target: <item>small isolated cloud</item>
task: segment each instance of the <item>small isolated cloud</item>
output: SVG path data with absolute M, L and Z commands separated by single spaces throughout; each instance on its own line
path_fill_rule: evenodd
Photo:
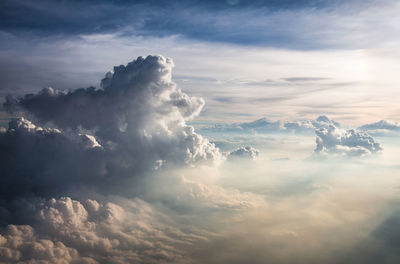
M 252 160 L 257 158 L 259 154 L 260 151 L 257 149 L 250 146 L 245 146 L 247 147 L 241 147 L 237 149 L 232 151 L 228 154 L 228 158 L 230 159 L 241 158 L 251 159 Z
M 103 147 L 99 144 L 94 136 L 86 134 L 79 134 L 81 141 L 82 145 L 86 148 L 93 148 L 100 147 L 100 148 Z
M 370 135 L 365 132 L 359 131 L 353 129 L 349 130 L 342 129 L 337 127 L 331 124 L 328 128 L 320 128 L 315 131 L 316 135 L 316 147 L 314 153 L 321 155 L 353 156 L 362 156 L 378 152 L 382 150 L 380 144 L 373 139 Z

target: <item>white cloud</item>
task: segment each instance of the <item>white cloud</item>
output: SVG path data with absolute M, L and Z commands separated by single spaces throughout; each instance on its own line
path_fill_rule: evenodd
M 56 129 L 44 128 L 37 126 L 30 121 L 26 119 L 23 117 L 19 118 L 12 119 L 9 123 L 9 125 L 8 132 L 12 134 L 14 133 L 27 134 L 39 134 L 43 135 L 55 133 L 61 133 L 60 130 Z
M 315 131 L 316 135 L 316 147 L 314 152 L 320 155 L 324 155 L 329 154 L 341 156 L 364 156 L 364 155 L 376 153 L 382 150 L 380 144 L 375 141 L 370 135 L 364 132 L 355 130 L 354 129 L 348 130 L 342 129 L 337 127 L 331 124 L 328 128 L 320 128 Z
M 256 159 L 258 156 L 260 151 L 257 149 L 250 146 L 245 146 L 247 147 L 241 147 L 237 149 L 232 151 L 228 154 L 228 158 L 233 159 L 237 158 Z
M 208 132 L 220 132 L 243 133 L 299 133 L 314 133 L 315 129 L 326 128 L 332 125 L 340 127 L 339 123 L 324 116 L 320 116 L 314 120 L 310 120 L 282 121 L 283 120 L 272 121 L 265 118 L 258 119 L 254 121 L 250 122 L 227 124 L 219 124 L 202 128 L 201 127 L 201 131 Z
M 93 148 L 100 147 L 100 148 L 103 147 L 99 144 L 94 136 L 86 134 L 79 134 L 81 141 L 82 145 L 86 148 Z

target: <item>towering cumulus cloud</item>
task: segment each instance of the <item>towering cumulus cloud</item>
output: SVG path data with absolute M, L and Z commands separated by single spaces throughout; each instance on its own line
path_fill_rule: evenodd
M 118 184 L 122 186 L 136 176 L 161 167 L 208 162 L 217 162 L 221 157 L 219 150 L 206 139 L 195 133 L 193 128 L 184 123 L 200 113 L 204 103 L 203 99 L 189 96 L 181 91 L 171 80 L 172 60 L 161 56 L 138 57 L 126 66 L 114 67 L 113 73 L 109 72 L 101 82 L 101 89 L 90 88 L 73 90 L 67 93 L 50 88 L 45 88 L 37 94 L 28 94 L 21 98 L 7 101 L 5 105 L 8 109 L 23 109 L 38 125 L 23 118 L 11 121 L 8 131 L 0 135 L 1 159 L 8 161 L 0 168 L 1 178 L 0 187 L 3 198 L 30 193 L 47 196 L 66 192 L 67 188 L 88 185 L 95 189 L 113 190 L 113 185 Z M 53 129 L 41 127 L 57 127 Z
M 151 197 L 153 190 L 160 190 L 155 196 L 168 201 L 169 186 L 165 192 L 163 186 L 155 187 L 160 180 L 152 182 L 159 173 L 168 184 L 167 171 L 184 168 L 190 168 L 199 164 L 215 164 L 223 157 L 218 148 L 194 131 L 186 122 L 199 114 L 204 104 L 201 98 L 191 97 L 181 91 L 171 80 L 172 60 L 159 56 L 138 57 L 126 66 L 118 66 L 102 80 L 100 89 L 90 88 L 62 92 L 48 87 L 36 94 L 29 94 L 20 98 L 8 99 L 4 106 L 10 110 L 16 110 L 24 116 L 10 120 L 8 130 L 0 132 L 0 157 L 2 161 L 0 168 L 0 263 L 160 263 L 173 262 L 188 263 L 181 250 L 204 238 L 193 230 L 182 231 L 178 225 L 158 208 L 138 197 Z M 197 183 L 178 181 L 174 188 L 174 196 L 186 188 L 194 189 Z M 229 204 L 241 204 L 240 199 Z M 193 199 L 186 203 L 196 203 Z

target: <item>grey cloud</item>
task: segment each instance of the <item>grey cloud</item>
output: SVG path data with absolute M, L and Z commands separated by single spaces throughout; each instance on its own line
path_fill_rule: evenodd
M 289 82 L 303 82 L 320 81 L 328 80 L 331 78 L 314 77 L 287 77 L 282 79 Z
M 45 196 L 68 194 L 70 189 L 84 186 L 109 192 L 124 192 L 126 183 L 135 179 L 139 174 L 143 175 L 154 170 L 156 163 L 161 160 L 163 166 L 171 167 L 179 165 L 202 163 L 212 164 L 219 161 L 222 157 L 218 149 L 205 138 L 195 132 L 193 127 L 186 125 L 187 121 L 198 115 L 205 103 L 201 98 L 191 97 L 181 91 L 171 80 L 172 60 L 159 56 L 150 56 L 146 58 L 140 57 L 125 66 L 114 67 L 114 73 L 107 73 L 103 80 L 101 89 L 90 88 L 73 90 L 69 92 L 63 92 L 47 87 L 37 94 L 29 94 L 17 99 L 8 99 L 5 105 L 8 109 L 22 109 L 40 125 L 36 125 L 32 122 L 22 118 L 11 121 L 7 132 L 0 134 L 0 155 L 5 165 L 0 168 L 2 176 L 1 181 L 2 198 L 7 199 L 27 193 Z M 52 129 L 45 127 L 57 127 Z
M 372 0 L 364 1 L 355 0 L 349 1 L 338 0 L 332 1 L 309 0 L 305 1 L 183 1 L 105 1 L 95 2 L 38 0 L 10 1 L 5 0 L 0 5 L 0 15 L 5 18 L 0 22 L 0 29 L 13 33 L 32 32 L 37 35 L 60 35 L 87 34 L 122 31 L 126 34 L 134 34 L 142 36 L 164 36 L 181 35 L 186 38 L 203 41 L 221 42 L 245 45 L 269 46 L 302 49 L 312 49 L 345 47 L 359 48 L 374 44 L 393 38 L 397 30 L 385 19 L 373 25 L 370 21 L 370 17 L 382 12 L 380 7 L 392 8 L 391 1 L 386 1 L 380 5 L 371 5 Z M 362 31 L 364 23 L 371 26 L 369 35 Z M 379 26 L 385 26 L 391 34 L 379 32 Z M 172 9 L 176 16 L 169 16 Z M 234 6 L 228 2 L 237 2 Z M 355 19 L 354 12 L 359 14 Z
M 82 142 L 81 136 L 70 136 L 57 129 L 44 128 L 35 125 L 31 122 L 23 118 L 11 120 L 7 131 L 0 134 L 0 156 L 3 163 L 0 167 L 1 176 L 0 181 L 1 199 L 9 200 L 21 196 L 33 195 L 46 196 L 62 194 L 73 186 L 77 187 L 83 184 L 97 183 L 98 188 L 102 184 L 108 182 L 108 184 L 112 182 L 110 173 L 105 172 L 117 164 L 115 159 L 107 159 L 107 154 L 99 148 L 88 148 L 88 142 Z
M 390 215 L 374 230 L 370 233 L 366 239 L 365 239 L 352 249 L 352 251 L 345 255 L 339 263 L 367 263 L 365 264 L 381 263 L 394 264 L 400 262 L 400 256 L 398 250 L 400 243 L 400 231 L 398 227 L 400 223 L 400 215 L 397 206 Z

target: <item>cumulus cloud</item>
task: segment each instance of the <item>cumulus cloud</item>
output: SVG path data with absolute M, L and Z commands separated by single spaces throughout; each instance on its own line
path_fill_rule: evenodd
M 165 215 L 157 211 L 149 204 L 139 199 L 129 200 L 119 200 L 118 203 L 112 202 L 101 203 L 95 200 L 87 200 L 83 203 L 65 196 L 61 198 L 31 202 L 30 206 L 35 208 L 35 220 L 29 225 L 9 225 L 0 239 L 0 263 L 152 263 L 181 262 L 185 258 L 181 249 L 205 238 L 193 231 L 189 234 L 182 231 Z
M 228 154 L 228 158 L 233 159 L 238 158 L 255 159 L 257 158 L 259 154 L 259 150 L 250 146 L 245 146 L 247 147 L 241 147 L 237 149 L 232 151 Z
M 198 245 L 218 236 L 213 226 L 225 221 L 225 217 L 232 216 L 238 211 L 243 212 L 265 206 L 264 198 L 258 195 L 225 188 L 212 184 L 206 184 L 180 176 L 176 173 L 155 175 L 140 184 L 140 188 L 145 192 L 144 196 L 149 202 L 139 198 L 124 198 L 117 196 L 105 196 L 94 194 L 99 198 L 75 199 L 68 197 L 45 199 L 37 197 L 10 201 L 8 208 L 0 208 L 0 214 L 3 219 L 6 213 L 12 214 L 12 224 L 0 232 L 0 253 L 0 263 L 193 263 L 189 252 L 194 251 Z
M 195 162 L 202 159 L 211 160 L 218 156 L 218 150 L 206 140 L 194 132 L 193 128 L 184 123 L 199 114 L 204 104 L 204 100 L 196 97 L 191 97 L 181 91 L 171 80 L 171 76 L 173 64 L 172 60 L 161 56 L 148 56 L 147 58 L 139 57 L 125 66 L 114 67 L 113 72 L 108 72 L 101 83 L 102 89 L 91 88 L 74 90 L 67 93 L 50 88 L 46 88 L 37 94 L 29 94 L 18 100 L 17 105 L 32 114 L 42 124 L 53 123 L 60 129 L 68 129 L 77 130 L 81 128 L 92 131 L 99 141 L 121 147 L 127 148 L 149 158 L 149 150 L 161 159 L 177 161 Z M 5 106 L 12 105 L 8 99 Z
M 317 154 L 322 155 L 331 154 L 341 156 L 363 156 L 369 154 L 376 153 L 382 150 L 380 144 L 373 139 L 370 135 L 364 132 L 355 130 L 354 129 L 348 130 L 342 129 L 337 127 L 331 124 L 328 128 L 323 128 L 315 130 L 316 136 L 316 147 L 314 151 Z
M 195 226 L 188 227 L 162 212 L 155 206 L 161 204 L 164 211 L 172 211 L 171 215 L 180 214 L 191 218 L 200 214 L 204 216 L 255 207 L 264 204 L 264 200 L 256 195 L 226 189 L 214 184 L 205 184 L 176 173 L 177 168 L 200 171 L 204 167 L 217 163 L 224 158 L 217 148 L 205 138 L 195 132 L 186 122 L 199 114 L 204 104 L 203 99 L 187 96 L 171 80 L 172 61 L 161 56 L 149 56 L 145 58 L 140 57 L 127 65 L 115 67 L 113 73 L 107 73 L 103 80 L 101 89 L 90 88 L 63 92 L 50 88 L 18 98 L 9 98 L 5 105 L 10 110 L 22 110 L 24 117 L 12 119 L 7 130 L 0 133 L 0 156 L 3 162 L 0 173 L 0 224 L 5 227 L 0 236 L 1 263 L 189 263 L 185 252 L 201 240 L 205 240 L 213 234 Z
M 91 259 L 85 258 L 80 258 L 77 250 L 67 247 L 61 241 L 54 242 L 51 240 L 37 237 L 32 227 L 28 225 L 22 225 L 18 226 L 14 225 L 9 225 L 3 235 L 0 235 L 0 263 L 22 263 L 20 264 L 29 263 L 35 264 L 44 263 L 55 263 L 59 264 L 76 263 L 86 263 L 88 264 L 97 262 Z
M 140 174 L 167 166 L 173 166 L 203 163 L 213 164 L 223 158 L 218 149 L 205 138 L 195 132 L 193 127 L 186 125 L 187 121 L 199 114 L 204 104 L 203 99 L 189 96 L 180 90 L 171 80 L 173 61 L 161 56 L 139 57 L 125 66 L 114 67 L 113 72 L 108 72 L 102 82 L 101 89 L 90 88 L 73 90 L 68 92 L 59 91 L 52 88 L 46 88 L 36 94 L 29 94 L 17 99 L 8 98 L 5 104 L 5 108 L 24 110 L 39 126 L 24 118 L 16 119 L 10 122 L 8 131 L 0 135 L 0 154 L 6 165 L 1 167 L 1 186 L 3 197 L 11 197 L 15 194 L 28 193 L 39 195 L 66 194 L 66 189 L 84 185 L 96 189 L 113 190 L 112 186 L 124 186 L 126 182 Z

